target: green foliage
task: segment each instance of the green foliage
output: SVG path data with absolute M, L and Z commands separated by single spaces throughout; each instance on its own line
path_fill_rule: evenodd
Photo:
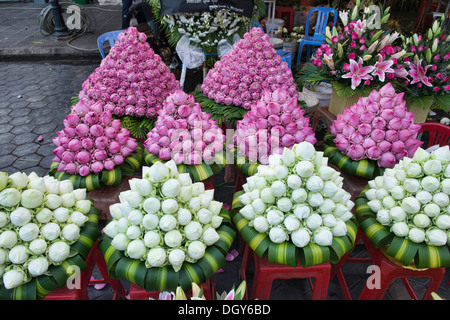
M 122 118 L 121 119 L 121 124 L 123 128 L 125 128 L 129 130 L 131 135 L 135 137 L 140 139 L 144 139 L 147 137 L 147 133 L 151 131 L 153 129 L 156 122 L 156 118 L 151 119 L 149 118 L 142 118 L 136 117 L 126 116 Z

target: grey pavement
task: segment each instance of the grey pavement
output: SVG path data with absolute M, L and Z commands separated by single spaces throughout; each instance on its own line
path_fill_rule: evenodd
M 52 139 L 63 126 L 63 120 L 70 110 L 70 99 L 78 94 L 83 82 L 98 66 L 101 58 L 98 52 L 96 41 L 99 35 L 108 31 L 116 30 L 120 24 L 120 6 L 101 6 L 96 2 L 83 6 L 96 20 L 96 29 L 75 39 L 66 38 L 60 39 L 54 36 L 42 36 L 36 17 L 49 5 L 30 2 L 1 2 L 0 3 L 0 171 L 11 173 L 18 171 L 29 173 L 33 171 L 40 175 L 47 174 L 51 163 L 53 147 Z M 308 300 L 311 295 L 311 288 L 308 280 L 304 279 L 275 280 L 271 293 L 271 300 Z M 346 263 L 343 268 L 352 299 L 357 299 L 368 277 L 366 264 Z M 238 271 L 243 257 L 239 255 L 234 261 L 226 263 L 222 272 L 213 275 L 218 293 L 231 290 L 232 284 L 239 285 Z M 220 201 L 231 204 L 233 188 L 233 183 L 224 183 L 222 175 L 216 176 L 217 193 Z M 384 299 L 389 300 L 406 300 L 410 299 L 401 281 L 398 280 L 391 285 Z M 110 285 L 100 290 L 90 287 L 88 292 L 91 299 L 102 300 L 112 300 L 113 294 Z M 339 283 L 336 278 L 330 281 L 327 300 L 340 300 L 344 299 Z M 437 293 L 444 299 L 450 299 L 449 271 L 447 272 Z M 419 297 L 425 292 L 428 281 L 424 279 L 411 279 L 410 283 Z M 366 258 L 368 254 L 363 245 L 358 244 L 350 257 Z M 248 290 L 251 289 L 253 271 L 251 267 L 247 274 Z M 238 249 L 237 239 L 231 248 Z M 94 272 L 95 277 L 100 277 L 97 268 Z M 129 283 L 123 281 L 124 286 L 128 287 Z

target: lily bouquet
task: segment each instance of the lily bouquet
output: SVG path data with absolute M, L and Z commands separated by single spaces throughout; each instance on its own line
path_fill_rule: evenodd
M 339 12 L 339 16 L 342 24 L 342 29 L 338 31 L 337 26 L 331 29 L 327 27 L 325 36 L 326 40 L 317 50 L 311 59 L 311 63 L 306 65 L 299 72 L 299 78 L 308 83 L 315 83 L 326 80 L 330 81 L 339 96 L 347 97 L 352 95 L 356 92 L 366 96 L 373 88 L 378 88 L 388 81 L 392 81 L 395 78 L 406 78 L 407 72 L 402 64 L 398 64 L 399 59 L 407 53 L 394 44 L 399 37 L 397 32 L 391 33 L 385 26 L 389 18 L 389 8 L 383 11 L 378 25 L 373 19 L 374 13 L 368 8 L 362 9 L 362 4 L 357 1 L 356 5 L 351 10 Z
M 434 101 L 443 111 L 450 111 L 450 36 L 444 33 L 443 22 L 444 14 L 441 19 L 435 20 L 433 24 L 424 35 L 415 34 L 410 37 L 406 37 L 402 36 L 403 44 L 403 50 L 412 55 L 403 59 L 400 61 L 409 74 L 403 83 L 406 87 L 406 93 L 412 103 L 421 107 L 429 107 Z
M 277 31 L 274 33 L 277 35 L 281 35 L 283 40 L 283 41 L 293 43 L 299 43 L 304 36 L 304 27 L 302 26 L 294 26 L 291 33 L 287 28 L 279 26 Z

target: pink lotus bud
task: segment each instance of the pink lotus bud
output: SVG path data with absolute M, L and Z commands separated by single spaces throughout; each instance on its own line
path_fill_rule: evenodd
M 81 164 L 87 164 L 91 159 L 91 157 L 90 153 L 84 150 L 82 150 L 76 154 L 76 161 Z
M 180 164 L 184 163 L 184 156 L 183 152 L 177 152 L 173 154 L 172 158 L 176 164 Z
M 350 137 L 350 141 L 354 144 L 362 144 L 362 143 L 364 140 L 364 138 L 362 134 L 356 131 L 356 132 L 353 133 Z
M 88 126 L 85 124 L 82 123 L 77 125 L 75 130 L 77 135 L 80 137 L 84 137 L 89 131 L 89 126 Z
M 413 119 L 402 119 L 402 128 L 404 129 L 408 129 L 413 122 Z
M 337 148 L 345 154 L 348 150 L 350 146 L 350 142 L 345 138 L 343 137 L 341 138 L 332 140 L 335 142 Z
M 405 129 L 401 129 L 403 130 L 398 131 L 398 138 L 399 140 L 404 142 L 405 141 L 409 139 L 412 135 L 413 134 L 409 131 L 411 130 Z
M 89 124 L 92 125 L 97 123 L 99 119 L 99 117 L 98 113 L 91 111 L 92 112 L 88 112 L 84 117 L 84 121 Z
M 256 127 L 259 129 L 266 129 L 268 126 L 268 122 L 267 120 L 263 118 L 259 118 L 256 122 Z
M 373 129 L 371 125 L 367 123 L 361 123 L 358 127 L 357 132 L 359 132 L 362 136 L 366 136 L 366 135 L 370 134 Z
M 371 124 L 373 120 L 375 117 L 375 113 L 369 112 L 367 112 L 360 116 L 360 122 L 363 123 L 367 123 Z
M 76 126 L 80 121 L 80 119 L 77 114 L 68 114 L 65 118 L 66 121 L 69 126 Z
M 101 149 L 97 150 L 95 150 L 93 155 L 96 160 L 101 161 L 106 159 L 107 157 L 108 156 L 106 151 Z
M 194 143 L 194 150 L 203 151 L 206 147 L 207 146 L 205 142 L 200 140 Z
M 398 140 L 399 136 L 397 131 L 395 130 L 387 129 L 385 135 L 385 139 L 390 142 L 394 142 L 394 141 Z
M 395 117 L 395 113 L 393 109 L 383 109 L 381 113 L 381 117 L 387 121 L 388 121 Z
M 190 139 L 191 137 L 190 133 L 188 130 L 184 129 L 180 129 L 174 131 L 173 135 L 169 135 L 169 136 L 171 139 L 172 140 L 178 139 L 180 141 L 185 141 Z M 171 137 L 173 136 L 174 138 Z
M 127 140 L 126 147 L 134 151 L 138 146 L 138 145 L 137 141 L 133 138 L 130 138 Z
M 65 136 L 69 138 L 72 138 L 76 136 L 76 129 L 72 127 L 67 127 L 62 130 Z
M 396 117 L 400 118 L 404 118 L 406 114 L 407 110 L 405 107 L 401 106 L 395 106 L 393 109 L 394 112 Z
M 133 152 L 133 150 L 125 146 L 126 147 L 122 147 L 121 149 L 121 153 L 123 156 L 125 158 L 132 154 Z
M 317 141 L 316 137 L 314 136 L 316 135 L 310 134 L 306 136 L 305 141 L 310 143 L 314 145 Z
M 408 156 L 408 151 L 405 149 L 404 149 L 399 152 L 395 154 L 396 160 L 397 162 L 403 159 L 403 158 Z
M 391 143 L 385 140 L 378 142 L 378 146 L 382 152 L 386 152 L 390 150 L 392 145 Z
M 59 158 L 61 158 L 63 153 L 65 152 L 65 148 L 61 146 L 59 146 L 53 150 L 52 153 Z
M 109 139 L 113 139 L 116 137 L 116 133 L 117 134 L 115 129 L 111 127 L 106 127 L 104 130 L 104 135 Z
M 277 103 L 275 102 L 271 102 L 269 103 L 268 103 L 267 107 L 269 114 L 273 115 L 277 115 L 279 114 L 281 110 L 281 106 Z
M 364 106 L 365 105 L 355 104 L 351 106 L 351 110 L 355 115 L 360 116 L 366 112 L 366 110 Z
M 280 89 L 276 89 L 272 94 L 272 99 L 277 102 L 282 103 L 286 101 L 288 97 L 288 94 L 286 90 L 279 88 Z
M 408 153 L 408 157 L 412 158 L 414 155 L 414 154 L 419 147 L 422 146 L 423 142 L 423 141 L 418 140 L 414 139 L 410 139 L 405 142 L 405 147 Z
M 342 133 L 346 138 L 348 138 L 356 131 L 355 128 L 349 125 L 347 125 L 343 128 Z
M 285 133 L 290 134 L 292 135 L 296 133 L 298 129 L 298 127 L 296 123 L 290 123 L 286 125 L 285 129 Z
M 163 136 L 162 138 L 161 136 L 161 140 L 160 138 L 159 144 L 161 147 L 165 147 L 169 146 L 170 142 L 170 141 L 169 137 L 165 136 Z
M 210 131 L 205 131 L 207 132 L 204 132 L 203 136 L 203 140 L 208 144 L 213 142 L 216 138 L 216 136 L 214 132 Z
M 366 138 L 366 140 L 365 138 L 362 144 L 363 148 L 366 150 L 374 146 L 376 146 L 376 142 L 374 140 L 370 138 Z
M 189 100 L 188 94 L 187 94 L 182 90 L 177 90 L 177 91 L 168 97 L 168 101 L 171 101 L 176 104 L 179 105 L 187 103 Z
M 379 92 L 375 90 L 372 90 L 368 97 L 370 101 L 379 102 L 381 98 L 381 96 Z
M 364 158 L 365 154 L 365 152 L 364 148 L 360 145 L 350 145 L 349 149 L 348 147 L 347 156 L 348 156 L 355 161 L 358 161 Z
M 112 116 L 111 111 L 107 110 L 106 110 L 102 112 L 100 118 L 100 122 L 103 126 L 107 127 L 106 126 L 110 125 L 112 118 Z
M 121 123 L 119 119 L 113 119 L 111 122 L 111 127 L 115 129 L 117 133 L 119 131 L 121 127 Z
M 405 145 L 404 145 L 403 141 L 396 141 L 392 142 L 391 150 L 393 153 L 397 153 L 400 152 L 405 149 Z
M 161 148 L 157 143 L 153 143 L 147 148 L 148 150 L 148 152 L 154 155 L 159 155 L 159 153 Z
M 108 144 L 109 140 L 105 136 L 101 136 L 96 138 L 94 143 L 96 148 L 100 149 L 104 149 L 108 147 Z
M 104 169 L 106 170 L 110 170 L 114 169 L 115 165 L 114 161 L 110 160 L 112 159 L 108 159 L 104 161 L 103 166 L 104 164 Z
M 388 124 L 388 128 L 394 130 L 400 130 L 402 127 L 402 119 L 398 118 L 394 118 L 390 120 Z
M 248 111 L 244 117 L 251 121 L 256 121 L 259 117 L 255 110 L 251 110 L 249 111 Z
M 184 117 L 182 118 L 187 118 L 191 113 L 191 108 L 187 105 L 182 105 L 178 107 L 178 112 L 179 116 Z
M 373 128 L 376 129 L 384 130 L 386 126 L 386 120 L 381 117 L 375 117 L 372 123 Z
M 292 122 L 293 120 L 293 119 L 292 115 L 288 113 L 285 113 L 280 116 L 280 120 L 283 125 L 286 125 Z
M 89 150 L 93 147 L 94 143 L 94 141 L 90 138 L 83 138 L 81 141 L 81 142 L 83 149 Z
M 177 129 L 187 129 L 188 127 L 188 121 L 185 120 L 187 119 L 176 119 L 174 123 L 174 128 Z M 192 123 L 192 127 L 196 127 L 199 123 L 201 126 L 201 121 L 197 120 L 193 120 L 196 122 L 196 125 L 193 125 Z M 191 124 L 190 122 L 189 124 Z
M 264 102 L 260 101 L 257 101 L 254 106 L 254 110 L 255 110 L 259 117 L 265 118 L 268 114 L 268 111 Z
M 60 162 L 57 168 L 57 171 L 60 172 L 64 171 L 66 164 L 67 163 Z M 60 160 L 60 159 L 56 157 L 51 161 L 59 162 Z
M 387 168 L 393 168 L 396 163 L 396 159 L 395 155 L 390 152 L 385 152 L 387 153 L 382 153 L 379 159 L 378 160 L 378 164 L 380 167 Z
M 299 106 L 298 108 L 297 99 L 290 99 L 284 103 L 283 106 L 283 112 L 286 113 L 291 113 L 296 109 L 301 109 Z
M 89 175 L 90 171 L 90 170 L 89 166 L 85 165 L 83 165 L 78 168 L 78 174 L 84 177 L 85 176 Z
M 158 154 L 158 157 L 162 160 L 170 160 L 171 158 L 171 150 L 168 148 L 161 148 Z
M 91 110 L 96 113 L 99 114 L 101 114 L 103 111 L 103 102 L 99 101 L 97 101 L 97 102 L 92 105 L 91 104 L 90 110 Z
M 281 144 L 283 147 L 287 147 L 290 148 L 293 144 L 294 146 L 295 140 L 294 136 L 289 134 L 285 134 L 281 139 Z
M 209 164 L 212 164 L 215 156 L 215 153 L 214 149 L 210 148 L 206 148 L 202 153 L 203 161 Z
M 129 132 L 126 132 L 122 131 L 118 133 L 117 133 L 116 137 L 116 141 L 120 143 L 122 145 L 126 144 L 127 141 L 129 137 Z
M 383 97 L 394 98 L 395 96 L 395 90 L 392 85 L 391 83 L 388 83 L 382 87 L 379 91 L 380 95 Z
M 70 150 L 75 152 L 81 149 L 82 146 L 80 141 L 78 139 L 74 139 L 69 142 L 68 147 Z
M 342 121 L 340 120 L 334 120 L 331 126 L 330 127 L 330 132 L 331 132 L 333 136 L 335 136 L 339 133 L 342 133 L 343 128 L 347 125 Z
M 278 125 L 271 127 L 271 136 L 274 136 L 280 138 L 285 135 L 285 130 L 283 126 Z
M 191 140 L 187 140 L 183 142 L 182 143 L 182 149 L 185 153 L 189 153 L 193 151 L 194 149 L 194 144 Z
M 280 120 L 278 116 L 273 114 L 268 117 L 268 121 L 271 126 L 277 126 L 280 122 Z
M 373 100 L 371 100 L 366 106 L 366 110 L 371 113 L 376 114 L 377 114 L 380 108 L 379 104 Z
M 72 162 L 74 159 L 74 155 L 73 153 L 69 151 L 65 151 L 65 153 L 64 151 L 61 157 L 61 160 L 65 162 Z
M 64 166 L 64 170 L 65 172 L 70 174 L 73 175 L 77 173 L 77 165 L 75 163 L 71 162 L 72 163 L 66 163 L 65 168 Z
M 76 114 L 80 116 L 84 116 L 85 114 L 89 112 L 89 107 L 84 99 L 82 99 L 78 101 L 78 102 L 74 107 L 73 105 L 73 110 Z
M 202 157 L 201 153 L 197 152 L 192 152 L 194 153 L 188 154 L 186 155 L 186 159 L 184 160 L 188 161 L 186 162 L 192 165 L 198 165 L 202 163 Z
M 382 153 L 380 148 L 376 146 L 373 146 L 368 149 L 367 148 L 366 154 L 369 159 L 374 160 L 378 160 L 380 158 L 381 154 Z
M 97 124 L 96 124 L 92 126 L 89 131 L 93 137 L 99 137 L 103 135 L 103 127 L 101 125 Z
M 378 142 L 382 141 L 385 137 L 385 131 L 381 129 L 374 129 L 371 134 L 371 138 L 376 142 Z
M 394 105 L 395 107 L 394 100 L 392 99 L 387 97 L 383 97 L 382 99 L 381 97 L 380 103 L 381 109 L 393 109 Z
M 123 163 L 124 161 L 124 160 L 123 156 L 118 154 L 119 155 L 114 155 L 112 159 L 116 165 L 119 165 Z

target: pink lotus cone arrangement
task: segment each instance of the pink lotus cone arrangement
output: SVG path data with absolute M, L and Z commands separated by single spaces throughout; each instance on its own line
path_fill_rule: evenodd
M 273 92 L 265 91 L 261 99 L 252 104 L 251 110 L 246 113 L 243 120 L 238 121 L 235 139 L 238 154 L 244 155 L 251 161 L 257 161 L 263 164 L 268 164 L 268 158 L 270 154 L 282 154 L 283 148 L 292 148 L 293 145 L 305 141 L 315 144 L 317 140 L 314 133 L 309 125 L 309 118 L 304 117 L 304 112 L 298 104 L 296 95 L 293 99 L 285 89 L 279 88 Z
M 120 34 L 116 43 L 109 53 L 102 61 L 99 67 L 85 81 L 79 94 L 79 98 L 88 104 L 101 103 L 104 110 L 109 110 L 112 114 L 120 117 L 127 116 L 155 118 L 165 99 L 169 94 L 180 88 L 180 84 L 168 67 L 164 64 L 159 55 L 155 54 L 147 41 L 147 36 L 143 33 L 138 32 L 136 28 L 130 27 L 125 32 Z
M 240 106 L 249 111 L 251 104 L 261 99 L 262 95 L 265 90 L 274 91 L 280 87 L 287 91 L 290 97 L 294 97 L 297 93 L 297 87 L 292 75 L 292 71 L 276 52 L 272 44 L 269 40 L 269 36 L 263 32 L 260 28 L 254 28 L 244 35 L 243 39 L 236 43 L 228 53 L 215 63 L 214 68 L 209 71 L 201 87 L 203 94 L 212 100 L 219 104 Z
M 65 127 L 63 130 L 59 131 L 53 141 L 56 147 L 53 151 L 55 158 L 52 160 L 60 163 L 56 171 L 63 171 L 71 175 L 78 174 L 85 177 L 91 173 L 98 174 L 104 170 L 112 170 L 114 167 L 123 163 L 125 158 L 134 152 L 138 146 L 136 140 L 130 137 L 130 133 L 127 129 L 121 128 L 121 122 L 117 119 L 112 119 L 112 115 L 110 110 L 104 110 L 100 102 L 89 106 L 82 100 L 72 107 L 72 112 L 66 116 L 63 122 Z
M 408 112 L 405 106 L 406 103 L 403 99 L 404 93 L 396 94 L 392 84 L 388 83 L 382 87 L 379 91 L 373 90 L 368 97 L 361 97 L 357 103 L 344 110 L 343 114 L 338 114 L 336 119 L 330 127 L 331 134 L 335 137 L 333 140 L 340 151 L 355 161 L 366 159 L 376 160 L 379 167 L 391 168 L 405 156 L 412 158 L 415 152 L 424 142 L 416 140 L 421 124 L 414 124 L 414 113 Z
M 216 153 L 222 151 L 224 147 L 225 137 L 221 128 L 217 127 L 216 120 L 210 118 L 210 114 L 206 113 L 202 111 L 199 103 L 195 102 L 193 95 L 187 94 L 181 90 L 179 90 L 168 96 L 163 105 L 163 109 L 158 112 L 158 117 L 154 127 L 147 135 L 147 140 L 143 143 L 148 152 L 159 157 L 162 160 L 174 160 L 176 164 L 196 165 L 200 164 L 204 161 L 210 163 L 214 158 Z

